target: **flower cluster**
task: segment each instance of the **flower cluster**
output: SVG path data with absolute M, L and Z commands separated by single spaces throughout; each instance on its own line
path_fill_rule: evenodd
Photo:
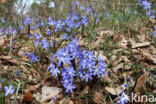
M 146 9 L 146 15 L 147 17 L 150 16 L 153 18 L 156 18 L 154 17 L 156 16 L 152 15 L 152 12 L 154 15 L 155 10 L 151 10 L 153 11 L 149 10 L 151 9 L 151 3 L 148 2 L 148 0 L 139 0 L 138 2 L 140 7 L 142 7 L 145 11 Z
M 94 76 L 95 77 L 104 77 L 104 76 L 106 69 L 105 65 L 106 65 L 104 61 L 99 57 L 98 58 L 94 55 L 92 51 L 80 50 L 79 44 L 75 44 L 77 43 L 77 39 L 71 39 L 71 42 L 68 43 L 67 46 L 64 47 L 58 50 L 51 58 L 51 62 L 48 68 L 52 74 L 52 76 L 56 76 L 57 77 L 58 75 L 62 77 L 62 84 L 66 90 L 66 93 L 69 92 L 73 93 L 73 89 L 77 88 L 73 85 L 74 78 L 79 78 L 82 80 L 86 80 L 84 81 L 88 82 L 88 80 L 92 80 Z

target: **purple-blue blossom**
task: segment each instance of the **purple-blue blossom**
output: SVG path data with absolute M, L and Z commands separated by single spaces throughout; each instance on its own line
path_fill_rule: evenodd
M 51 34 L 51 31 L 48 27 L 46 30 L 46 34 L 49 35 Z
M 29 16 L 28 19 L 27 17 L 25 21 L 24 19 L 24 25 L 28 25 L 31 24 L 32 20 Z
M 49 44 L 46 39 L 47 38 L 43 38 L 42 41 L 42 50 L 43 48 L 47 50 L 48 46 L 49 48 Z
M 34 34 L 34 36 L 36 40 L 40 39 L 40 36 L 36 34 Z
M 56 76 L 57 77 L 60 72 L 60 70 L 56 68 L 51 68 L 50 72 L 52 73 L 52 76 Z
M 36 56 L 32 53 L 29 54 L 27 53 L 24 54 L 27 55 L 30 60 L 30 63 L 34 63 L 39 61 L 38 56 Z
M 73 93 L 73 89 L 77 88 L 75 86 L 74 87 L 72 83 L 66 83 L 68 84 L 64 84 L 64 86 L 66 89 L 66 93 L 70 93 L 68 92 Z
M 118 99 L 117 104 L 126 104 L 128 101 L 128 96 L 123 92 L 125 91 L 122 91 L 122 95 L 118 97 L 119 101 Z
M 2 17 L 1 19 L 1 22 L 4 23 L 5 23 L 5 21 Z
M 5 96 L 8 96 L 9 94 L 13 94 L 14 90 L 15 91 L 12 87 L 12 86 L 11 84 L 8 88 L 6 85 L 4 91 L 5 89 Z
M 48 25 L 54 26 L 55 25 L 55 21 L 50 17 L 48 19 Z

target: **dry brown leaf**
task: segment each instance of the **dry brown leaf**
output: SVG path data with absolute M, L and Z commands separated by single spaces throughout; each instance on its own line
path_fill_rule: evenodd
M 68 101 L 71 99 L 67 98 L 64 98 L 62 99 L 55 104 L 68 104 Z
M 153 16 L 150 16 L 149 19 L 153 24 L 156 23 L 156 20 L 151 17 Z
M 15 59 L 10 59 L 12 60 L 9 60 L 7 61 L 13 64 L 18 65 L 21 63 Z
M 123 92 L 121 91 L 125 89 L 124 84 L 116 88 L 106 87 L 105 86 L 105 90 L 113 95 L 117 95 L 122 93 Z
M 33 85 L 28 88 L 29 92 L 35 91 L 36 90 L 40 87 L 41 87 L 42 84 L 40 83 L 36 85 Z
M 104 54 L 103 51 L 96 51 L 93 53 L 97 56 L 98 56 L 106 62 L 108 61 L 106 56 L 102 55 Z
M 142 43 L 138 43 L 132 44 L 132 47 L 133 49 L 138 48 L 146 47 L 151 45 L 151 43 L 149 42 L 146 42 Z
M 5 43 L 5 38 L 2 36 L 0 36 L 0 47 L 3 47 Z
M 116 34 L 113 38 L 113 42 L 114 42 L 120 38 L 120 37 L 119 33 L 117 36 Z
M 52 87 L 44 86 L 42 88 L 42 96 L 41 101 L 42 103 L 46 102 L 51 99 L 54 98 L 56 98 L 61 91 L 62 89 L 56 87 Z
M 35 93 L 37 94 L 33 94 L 33 96 L 36 100 L 37 102 L 41 103 L 41 94 L 39 93 Z
M 27 92 L 23 98 L 23 103 L 31 103 L 33 101 L 33 97 L 31 93 L 29 91 L 28 94 Z
M 29 62 L 30 60 L 26 57 L 28 56 L 22 56 L 22 58 L 19 58 L 19 60 L 25 62 Z
M 122 36 L 122 40 L 119 41 L 118 45 L 120 48 L 127 49 L 128 47 L 127 46 L 129 41 L 123 37 Z
M 102 41 L 102 38 L 98 38 L 96 41 L 91 44 L 92 48 L 93 49 L 98 48 Z
M 1 56 L 0 59 L 6 60 L 7 61 L 13 64 L 18 65 L 19 65 L 19 63 L 15 58 L 14 60 L 12 56 Z
M 116 72 L 120 69 L 123 68 L 124 64 L 125 63 L 120 63 L 116 65 L 111 69 Z
M 145 60 L 147 60 L 156 65 L 156 55 L 153 55 L 148 52 L 147 51 L 142 49 L 141 52 L 142 50 L 142 54 L 145 58 Z
M 114 31 L 105 31 L 101 30 L 97 32 L 99 36 L 105 38 L 107 35 L 112 36 L 114 35 Z
M 105 74 L 103 79 L 101 80 L 104 82 L 111 83 L 112 81 L 110 77 L 109 78 L 108 74 Z M 107 70 L 108 70 L 108 69 L 107 68 Z
M 138 93 L 140 92 L 139 89 L 142 88 L 145 90 L 146 90 L 145 83 L 146 78 L 146 74 L 145 73 L 139 77 L 135 88 L 135 92 Z
M 70 101 L 69 99 L 68 104 L 74 104 L 74 103 L 71 99 Z
M 104 102 L 103 101 L 102 94 L 96 91 L 95 90 L 93 97 L 93 101 L 97 104 L 103 104 Z
M 7 60 L 11 60 L 12 58 L 12 56 L 0 56 L 0 59 Z

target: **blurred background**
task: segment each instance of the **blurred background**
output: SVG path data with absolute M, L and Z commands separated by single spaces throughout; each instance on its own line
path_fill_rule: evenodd
M 0 18 L 4 18 L 7 22 L 11 22 L 11 23 L 19 20 L 20 18 L 25 17 L 31 16 L 34 17 L 34 16 L 42 18 L 46 18 L 50 16 L 54 18 L 54 19 L 58 19 L 63 17 L 68 14 L 71 9 L 71 7 L 72 1 L 76 1 L 74 0 L 0 0 Z M 95 7 L 97 13 L 99 14 L 103 14 L 106 10 L 107 11 L 115 9 L 122 10 L 123 8 L 129 10 L 127 9 L 132 8 L 137 5 L 138 1 L 139 0 L 76 0 L 78 1 L 84 6 L 90 5 L 94 10 Z M 156 7 L 156 2 L 153 2 L 156 0 L 150 0 L 148 1 L 155 5 L 153 6 Z

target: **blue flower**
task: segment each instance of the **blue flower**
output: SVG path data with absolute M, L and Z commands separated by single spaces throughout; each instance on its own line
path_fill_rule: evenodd
M 36 40 L 40 39 L 40 36 L 36 34 L 34 34 L 34 36 Z
M 22 25 L 18 27 L 20 28 L 19 29 L 21 30 L 25 27 Z
M 42 41 L 42 48 L 46 49 L 46 51 L 49 46 L 49 44 L 45 38 L 43 38 Z
M 155 19 L 155 16 L 153 15 L 150 17 L 153 19 Z
M 67 27 L 71 29 L 74 28 L 75 24 L 73 20 L 71 19 L 67 19 L 63 22 L 67 25 Z
M 91 72 L 92 73 L 95 68 L 96 70 L 95 62 L 93 61 L 89 61 L 87 65 L 87 67 L 90 73 Z
M 78 5 L 81 3 L 79 1 L 75 1 L 75 4 Z
M 151 3 L 150 3 L 147 1 L 143 1 L 142 4 L 145 10 L 147 10 L 151 8 Z
M 61 71 L 63 79 L 65 78 L 69 78 L 68 73 L 66 68 L 62 68 Z
M 84 81 L 84 78 L 87 83 L 89 79 L 92 80 L 92 73 L 88 73 L 84 72 L 83 74 L 85 75 L 81 75 L 81 77 Z
M 93 14 L 92 11 L 91 7 L 89 6 L 88 6 L 86 11 L 91 15 Z
M 31 24 L 32 20 L 29 16 L 28 18 L 26 18 L 25 22 L 24 20 L 24 25 L 28 25 Z
M 37 27 L 44 26 L 44 24 L 41 19 L 38 19 L 38 22 Z
M 67 70 L 68 71 L 68 75 L 71 77 L 74 77 L 75 76 L 75 72 L 73 68 L 74 67 L 70 67 L 70 65 Z
M 27 37 L 29 38 L 32 37 L 31 33 L 30 35 L 29 33 Z
M 128 96 L 126 95 L 125 94 L 123 90 L 122 93 L 121 97 L 118 97 L 119 101 L 118 99 L 117 104 L 124 104 L 128 102 Z
M 142 7 L 145 9 L 143 10 L 147 10 L 151 8 L 151 3 L 150 3 L 146 0 L 139 0 L 139 4 L 141 8 Z
M 15 29 L 13 29 L 12 34 L 16 34 L 17 32 L 17 30 Z
M 59 21 L 56 21 L 55 26 L 56 30 L 55 28 L 55 32 L 56 32 L 63 28 L 64 24 L 64 22 L 63 24 L 61 20 L 57 20 Z
M 40 44 L 39 40 L 34 40 L 34 46 L 39 46 L 41 43 Z
M 151 11 L 147 11 L 146 14 L 147 17 L 151 16 Z
M 110 16 L 108 12 L 105 12 L 106 18 L 109 19 L 110 19 Z
M 60 72 L 61 71 L 56 68 L 51 69 L 53 68 L 51 68 L 50 72 L 52 73 L 52 76 L 56 76 L 57 78 L 57 76 Z
M 48 25 L 54 26 L 55 25 L 55 21 L 53 21 L 53 20 L 50 16 L 48 19 Z
M 6 85 L 4 91 L 5 89 L 5 96 L 8 96 L 10 94 L 14 94 L 12 93 L 16 90 L 12 89 L 12 85 L 11 84 L 8 88 Z
M 5 29 L 5 27 L 4 27 L 0 29 L 0 37 L 2 35 Z
M 5 23 L 5 21 L 2 17 L 1 19 L 1 22 L 4 23 Z
M 123 86 L 127 88 L 127 87 L 130 85 L 126 84 Z
M 73 21 L 74 20 L 78 20 L 79 18 L 77 14 L 73 15 L 72 16 Z
M 71 92 L 69 93 L 73 93 L 73 89 L 77 88 L 71 84 L 73 83 L 66 83 L 68 84 L 64 84 L 64 86 L 66 89 L 66 93 Z
M 55 54 L 58 60 L 58 61 L 57 65 L 60 66 L 62 62 L 64 65 L 66 63 L 70 64 L 70 61 L 71 59 L 68 54 L 68 49 L 67 51 L 64 47 L 63 49 L 57 50 L 59 51 Z
M 136 9 L 134 12 L 135 16 L 137 13 Z
M 86 9 L 82 6 L 79 7 L 81 11 L 84 11 Z
M 75 28 L 77 28 L 81 26 L 81 21 L 77 21 L 79 22 L 75 23 Z
M 39 61 L 38 56 L 36 58 L 35 55 L 32 53 L 29 54 L 27 53 L 24 54 L 27 55 L 30 60 L 31 63 Z
M 49 66 L 48 65 L 48 70 L 55 69 L 55 65 L 51 62 Z
M 46 30 L 46 34 L 49 35 L 51 34 L 51 31 L 48 27 Z
M 128 10 L 127 14 L 130 14 L 131 12 L 132 11 Z
M 66 76 L 64 78 L 64 75 L 61 82 L 64 86 L 68 84 L 68 83 L 72 83 L 72 80 L 70 79 Z
M 79 66 L 83 68 L 84 69 L 88 68 L 87 67 L 88 62 L 87 58 L 83 58 L 85 59 L 79 60 Z
M 88 20 L 86 15 L 84 15 L 83 17 L 82 15 L 81 23 L 85 26 L 89 25 L 88 24 Z
M 99 68 L 95 68 L 93 71 L 93 75 L 96 76 L 96 74 L 99 78 L 101 73 L 101 72 Z
M 21 72 L 19 68 L 17 72 L 15 72 L 15 76 L 17 76 L 21 74 Z

